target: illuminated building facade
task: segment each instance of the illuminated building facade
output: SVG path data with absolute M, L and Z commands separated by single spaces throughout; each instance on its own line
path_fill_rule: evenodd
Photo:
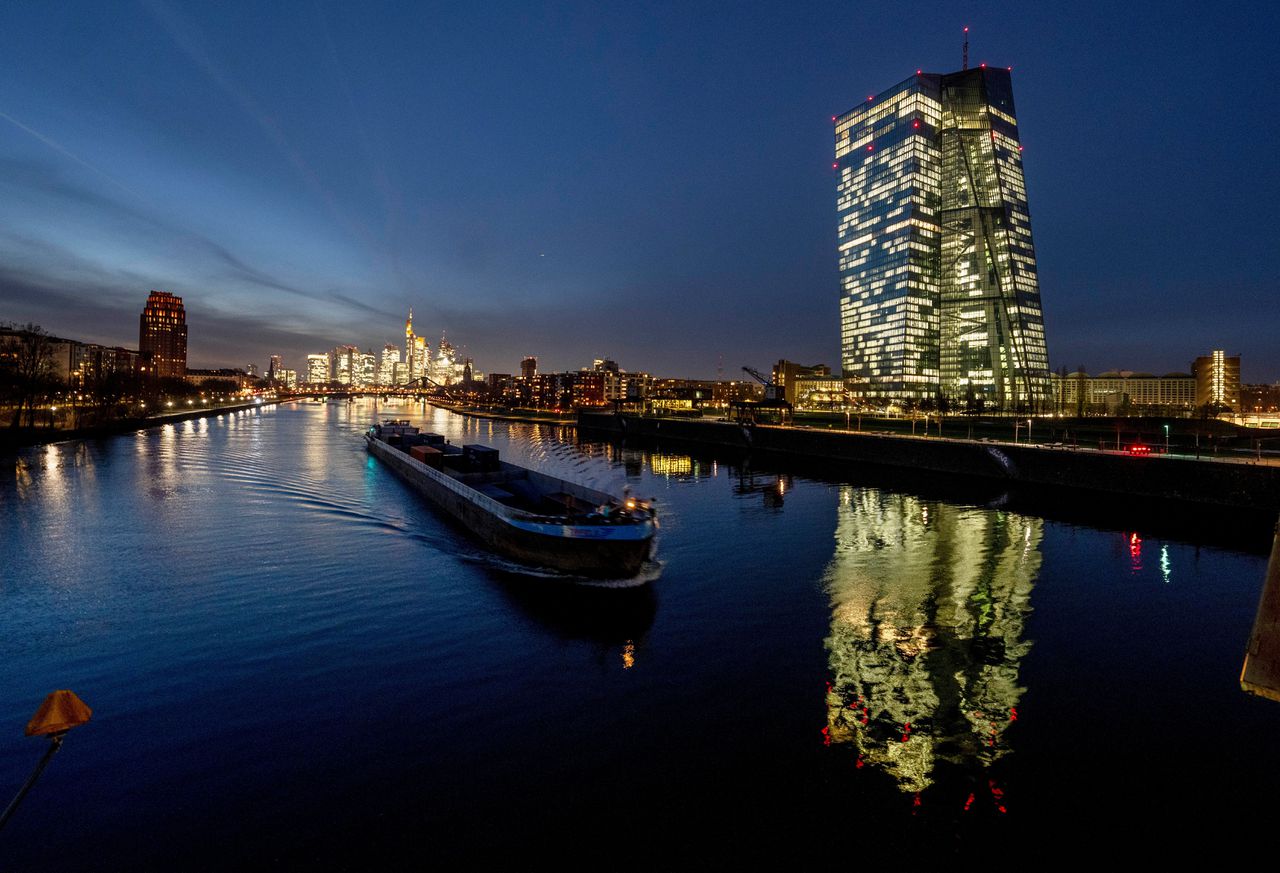
M 1196 397 L 1195 402 L 1197 407 L 1208 408 L 1217 412 L 1238 411 L 1241 403 L 1240 356 L 1227 356 L 1223 350 L 1215 350 L 1209 356 L 1196 357 L 1192 369 L 1195 380 Z
M 1042 313 L 1009 71 L 982 67 L 949 74 L 917 74 L 835 119 L 842 367 L 858 396 L 910 401 L 946 400 L 994 409 L 1013 410 L 1046 407 L 1051 396 Z
M 431 365 L 428 375 L 439 385 L 448 386 L 460 381 L 462 365 L 458 364 L 456 350 L 443 335 L 438 346 L 437 357 Z
M 308 354 L 307 358 L 306 383 L 314 385 L 326 384 L 330 379 L 330 363 L 329 356 L 322 354 Z
M 772 382 L 783 390 L 785 400 L 795 406 L 798 401 L 797 391 L 801 380 L 808 380 L 817 379 L 830 381 L 831 375 L 830 367 L 822 364 L 807 366 L 783 359 L 778 361 L 772 369 Z M 843 390 L 843 384 L 837 384 L 835 389 L 838 393 Z M 840 383 L 840 379 L 835 379 L 834 383 Z
M 1187 413 L 1195 406 L 1195 378 L 1188 373 L 1172 373 L 1161 376 L 1129 371 L 1112 371 L 1093 376 L 1082 372 L 1052 375 L 1053 390 L 1057 412 L 1064 415 L 1115 414 L 1141 413 L 1148 414 Z
M 377 371 L 377 361 L 375 355 L 370 352 L 361 353 L 357 352 L 353 360 L 353 375 L 352 384 L 358 387 L 369 387 L 376 385 Z
M 331 372 L 333 381 L 343 385 L 356 385 L 361 366 L 361 354 L 357 346 L 346 345 L 335 348 L 331 354 L 332 361 Z
M 396 384 L 396 368 L 400 361 L 400 353 L 397 347 L 388 342 L 383 349 L 381 357 L 378 375 L 378 384 L 382 386 L 390 386 Z
M 413 315 L 411 309 L 406 322 L 405 333 L 406 338 L 405 355 L 405 362 L 407 366 L 407 382 L 429 376 L 430 360 L 430 350 L 425 338 L 416 334 L 413 325 Z
M 157 378 L 183 377 L 186 373 L 188 335 L 182 298 L 166 292 L 152 290 L 140 318 L 139 350 L 142 355 L 151 357 L 151 375 Z

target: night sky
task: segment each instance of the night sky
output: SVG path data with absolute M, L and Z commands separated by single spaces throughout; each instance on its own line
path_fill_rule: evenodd
M 351 342 L 367 349 L 402 340 L 406 309 L 434 346 L 443 330 L 487 372 L 515 372 L 521 355 L 538 354 L 542 369 L 579 368 L 600 355 L 657 375 L 736 376 L 744 363 L 764 368 L 780 357 L 839 366 L 832 117 L 915 72 L 960 69 L 962 25 L 971 25 L 971 61 L 1012 67 L 1052 367 L 1184 371 L 1193 357 L 1218 347 L 1242 355 L 1245 382 L 1280 380 L 1277 329 L 1280 241 L 1275 52 L 1280 23 L 1275 4 L 730 4 L 184 3 L 4 3 L 0 19 L 0 321 L 35 321 L 57 335 L 136 347 L 138 315 L 151 287 L 186 298 L 192 367 L 260 365 L 274 352 L 302 370 L 304 354 Z

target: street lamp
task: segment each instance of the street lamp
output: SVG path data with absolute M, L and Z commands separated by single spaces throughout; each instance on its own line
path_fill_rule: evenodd
M 1169 454 L 1170 444 L 1170 427 L 1168 424 L 1164 424 L 1163 427 L 1165 434 L 1165 455 Z

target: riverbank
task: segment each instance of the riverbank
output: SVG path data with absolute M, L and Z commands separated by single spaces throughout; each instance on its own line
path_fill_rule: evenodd
M 552 414 L 544 411 L 464 406 L 445 403 L 432 399 L 431 405 L 466 416 L 507 421 L 536 423 L 563 426 L 575 426 L 579 421 L 573 413 L 561 414 Z
M 929 436 L 912 436 L 763 425 L 747 426 L 726 422 L 583 412 L 579 416 L 579 428 L 617 437 L 668 440 L 847 465 L 872 465 L 936 474 L 982 479 L 1073 496 L 1113 497 L 1194 507 L 1199 513 L 1209 509 L 1244 511 L 1274 520 L 1280 509 L 1280 464 L 1160 455 L 1133 456 L 1128 452 Z
M 96 439 L 158 427 L 166 424 L 274 405 L 286 401 L 278 400 L 249 402 L 194 409 L 139 418 L 129 418 L 92 426 L 76 428 L 28 428 L 0 430 L 0 455 L 5 453 L 29 446 L 83 439 Z

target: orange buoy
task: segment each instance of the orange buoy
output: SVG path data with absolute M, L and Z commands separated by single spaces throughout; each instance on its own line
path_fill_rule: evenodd
M 71 690 L 58 690 L 49 694 L 28 723 L 25 730 L 27 736 L 51 735 L 65 732 L 90 720 L 93 711 Z

